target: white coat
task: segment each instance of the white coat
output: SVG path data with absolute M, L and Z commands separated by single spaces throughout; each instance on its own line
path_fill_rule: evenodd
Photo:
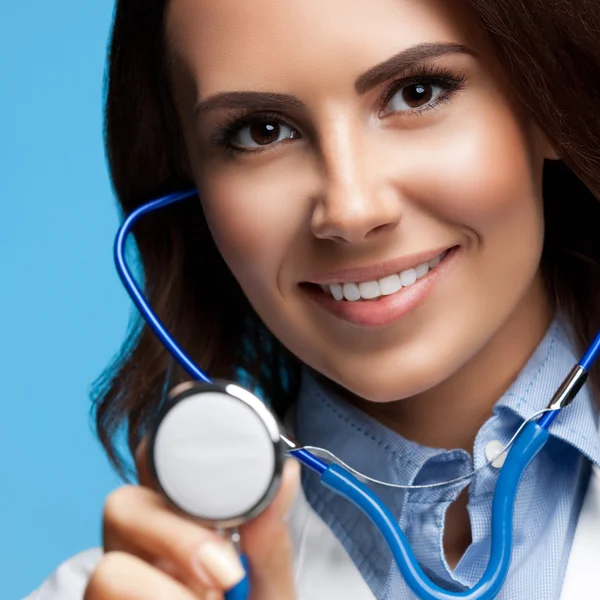
M 295 550 L 295 565 L 296 587 L 299 600 L 374 600 L 374 597 L 340 543 L 327 526 L 310 506 L 300 492 L 289 519 Z M 585 600 L 600 599 L 600 498 L 600 468 L 594 467 L 577 525 L 560 600 Z M 60 566 L 40 588 L 28 596 L 26 600 L 81 600 L 88 578 L 103 552 L 98 547 L 79 554 Z M 535 598 L 522 600 L 544 600 Z

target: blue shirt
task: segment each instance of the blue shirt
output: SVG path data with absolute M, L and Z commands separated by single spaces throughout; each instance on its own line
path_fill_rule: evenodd
M 300 444 L 326 448 L 353 467 L 373 478 L 399 484 L 427 484 L 450 479 L 470 472 L 487 462 L 486 447 L 494 440 L 506 444 L 523 421 L 546 406 L 560 384 L 579 358 L 566 326 L 557 318 L 517 379 L 496 404 L 492 415 L 477 432 L 472 455 L 462 449 L 449 450 L 426 447 L 406 439 L 376 421 L 324 388 L 308 372 L 304 375 L 295 416 L 296 435 Z M 590 390 L 586 385 L 571 405 L 557 417 L 550 429 L 551 438 L 523 475 L 515 505 L 513 555 L 510 571 L 498 600 L 549 599 L 559 598 L 576 525 L 589 477 L 591 462 L 600 465 L 600 438 L 597 427 L 598 415 Z M 396 516 L 424 570 L 438 585 L 456 591 L 467 589 L 477 583 L 487 565 L 490 543 L 491 502 L 498 474 L 497 467 L 488 466 L 477 473 L 470 484 L 468 506 L 473 540 L 454 570 L 446 562 L 443 547 L 445 511 L 469 483 L 465 481 L 448 487 L 406 491 L 377 488 L 377 492 Z M 376 597 L 381 600 L 413 600 L 415 596 L 403 581 L 384 541 L 369 521 L 352 505 L 323 487 L 313 473 L 304 469 L 302 484 L 309 503 L 339 539 Z

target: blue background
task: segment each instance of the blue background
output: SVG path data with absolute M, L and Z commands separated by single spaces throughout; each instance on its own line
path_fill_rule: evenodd
M 89 386 L 117 351 L 124 336 L 131 310 L 112 265 L 111 249 L 118 216 L 107 173 L 102 140 L 102 91 L 107 42 L 114 3 L 105 0 L 5 1 L 0 6 L 0 222 L 0 313 L 1 325 L 0 368 L 3 409 L 0 430 L 0 599 L 22 598 L 41 583 L 59 563 L 80 550 L 99 544 L 103 499 L 120 484 L 91 428 Z

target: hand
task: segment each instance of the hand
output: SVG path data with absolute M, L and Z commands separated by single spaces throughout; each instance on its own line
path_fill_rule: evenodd
M 146 460 L 146 443 L 142 442 L 136 453 L 136 463 L 141 486 L 126 485 L 109 494 L 105 505 L 103 520 L 103 541 L 105 554 L 91 576 L 84 595 L 85 600 L 221 600 L 224 592 L 242 579 L 244 572 L 233 546 L 208 529 L 172 510 L 155 490 Z M 241 528 L 242 548 L 250 564 L 251 600 L 295 600 L 292 565 L 292 545 L 285 519 L 297 489 L 299 478 L 299 464 L 289 459 L 285 466 L 281 488 L 271 506 L 257 518 Z

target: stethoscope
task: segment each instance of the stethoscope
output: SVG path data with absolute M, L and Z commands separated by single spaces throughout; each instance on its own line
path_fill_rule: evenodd
M 264 510 L 276 494 L 280 483 L 285 456 L 290 455 L 318 474 L 323 485 L 352 502 L 370 518 L 386 540 L 403 578 L 415 594 L 423 600 L 448 600 L 456 598 L 491 600 L 497 596 L 506 578 L 511 561 L 513 508 L 519 483 L 525 469 L 549 439 L 548 429 L 561 409 L 570 404 L 584 384 L 590 368 L 600 353 L 600 333 L 557 390 L 547 408 L 526 421 L 508 444 L 510 448 L 499 474 L 492 505 L 491 551 L 487 567 L 480 581 L 472 589 L 461 592 L 449 592 L 435 584 L 425 575 L 394 516 L 367 485 L 369 478 L 355 471 L 324 450 L 319 454 L 306 447 L 299 447 L 285 436 L 276 418 L 258 397 L 235 383 L 211 380 L 179 346 L 150 307 L 127 266 L 124 254 L 127 236 L 138 219 L 151 212 L 196 195 L 196 189 L 168 195 L 147 203 L 130 214 L 119 229 L 114 246 L 115 261 L 121 280 L 142 316 L 161 342 L 173 357 L 194 380 L 176 387 L 160 411 L 150 435 L 149 462 L 157 486 L 174 509 L 192 517 L 202 524 L 228 533 L 237 546 L 239 540 L 238 527 Z M 248 577 L 226 594 L 227 600 L 246 600 L 249 595 Z

